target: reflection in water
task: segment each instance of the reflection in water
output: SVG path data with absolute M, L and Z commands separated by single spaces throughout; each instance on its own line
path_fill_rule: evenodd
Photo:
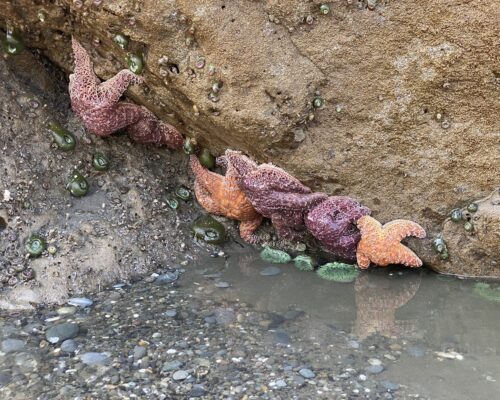
M 412 335 L 415 331 L 415 321 L 411 320 L 396 320 L 396 311 L 403 306 L 414 297 L 420 287 L 421 279 L 420 274 L 410 273 L 406 273 L 394 279 L 389 279 L 386 274 L 382 275 L 371 273 L 367 273 L 359 276 L 355 283 L 356 320 L 355 320 L 352 333 L 361 339 L 366 338 L 372 334 L 376 333 L 388 337 L 398 337 L 401 335 L 407 336 Z

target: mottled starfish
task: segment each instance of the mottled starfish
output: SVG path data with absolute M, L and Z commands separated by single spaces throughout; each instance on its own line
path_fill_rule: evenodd
M 197 199 L 201 206 L 210 213 L 220 215 L 240 221 L 240 234 L 243 239 L 250 243 L 257 243 L 257 237 L 254 233 L 260 225 L 262 221 L 262 216 L 258 214 L 244 193 L 237 184 L 238 174 L 229 160 L 225 159 L 219 160 L 226 164 L 226 172 L 225 176 L 216 173 L 208 170 L 203 167 L 195 155 L 190 155 L 190 165 L 196 179 L 194 187 Z
M 121 129 L 125 128 L 133 140 L 142 143 L 164 144 L 173 149 L 180 149 L 183 144 L 183 139 L 180 133 L 172 126 L 160 120 L 150 111 L 142 106 L 119 100 L 130 84 L 141 84 L 144 80 L 129 70 L 122 70 L 109 80 L 101 83 L 99 79 L 94 72 L 92 62 L 88 53 L 76 39 L 72 38 L 72 45 L 75 61 L 75 71 L 70 76 L 69 90 L 72 108 L 75 113 L 83 122 L 87 129 L 98 136 L 108 136 Z
M 237 171 L 239 175 L 238 183 L 258 213 L 270 219 L 279 237 L 291 239 L 297 239 L 301 237 L 305 229 L 304 217 L 310 209 L 327 197 L 326 193 L 312 193 L 311 189 L 304 185 L 300 181 L 283 170 L 271 164 L 263 164 L 257 167 L 249 168 L 247 158 L 236 153 L 225 155 Z
M 360 268 L 364 269 L 368 268 L 371 262 L 380 266 L 386 266 L 390 264 L 402 264 L 411 267 L 418 267 L 422 266 L 422 262 L 414 252 L 399 242 L 404 238 L 410 236 L 414 236 L 420 238 L 426 238 L 426 231 L 418 224 L 412 221 L 399 219 L 390 222 L 383 225 L 372 217 L 366 215 L 357 220 L 357 225 L 361 233 L 361 239 L 358 244 L 357 249 L 357 263 Z

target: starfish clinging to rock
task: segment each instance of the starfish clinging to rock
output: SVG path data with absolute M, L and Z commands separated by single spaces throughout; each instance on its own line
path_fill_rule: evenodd
M 119 100 L 130 84 L 141 84 L 144 80 L 129 70 L 124 69 L 110 79 L 101 83 L 98 77 L 94 73 L 92 61 L 84 48 L 76 39 L 72 38 L 72 45 L 75 61 L 75 68 L 74 73 L 70 75 L 69 92 L 73 111 L 83 122 L 87 129 L 98 136 L 108 136 L 121 129 L 125 128 L 133 140 L 142 143 L 164 144 L 173 149 L 178 149 L 182 147 L 183 141 L 182 135 L 172 126 L 160 120 L 150 111 L 142 106 Z
M 370 214 L 370 210 L 351 198 L 343 196 L 331 196 L 324 201 L 315 206 L 307 215 L 305 220 L 306 226 L 313 236 L 321 242 L 326 248 L 330 252 L 337 257 L 349 261 L 355 261 L 356 257 L 356 248 L 361 236 L 359 231 L 356 225 L 356 221 L 363 216 Z
M 249 168 L 248 158 L 236 153 L 230 153 L 225 156 L 240 175 L 238 180 L 240 187 L 245 193 L 256 210 L 265 217 L 270 218 L 278 236 L 289 239 L 297 239 L 301 237 L 305 229 L 304 217 L 311 208 L 328 197 L 325 193 L 312 193 L 312 190 L 282 169 L 270 164 L 263 164 L 257 167 Z
M 360 268 L 364 269 L 368 268 L 371 262 L 380 266 L 387 266 L 390 264 L 401 264 L 411 267 L 418 267 L 422 266 L 422 262 L 414 252 L 399 242 L 404 238 L 410 236 L 414 236 L 420 238 L 426 238 L 426 231 L 418 224 L 412 221 L 400 219 L 392 221 L 383 225 L 375 219 L 366 215 L 357 220 L 357 225 L 361 233 L 361 239 L 358 244 L 357 249 L 357 263 Z
M 254 232 L 258 228 L 262 221 L 262 216 L 258 214 L 244 193 L 239 187 L 237 183 L 237 172 L 234 168 L 229 160 L 225 160 L 226 168 L 226 172 L 225 176 L 210 171 L 204 168 L 198 159 L 195 155 L 190 155 L 190 165 L 195 177 L 195 193 L 198 201 L 203 208 L 211 213 L 225 216 L 240 221 L 240 234 L 243 239 L 250 243 L 257 243 L 257 238 Z

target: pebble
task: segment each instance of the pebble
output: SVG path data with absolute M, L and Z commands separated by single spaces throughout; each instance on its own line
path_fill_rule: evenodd
M 228 282 L 222 281 L 218 281 L 220 282 L 216 282 L 215 285 L 218 288 L 226 288 L 230 287 L 230 284 Z
M 188 378 L 189 374 L 187 371 L 183 370 L 179 370 L 175 372 L 172 377 L 173 377 L 173 379 L 177 381 L 182 380 L 186 380 L 184 379 Z
M 373 366 L 380 365 L 382 364 L 381 360 L 374 358 L 372 358 L 368 360 L 368 363 Z
M 282 379 L 280 379 L 275 382 L 276 387 L 281 388 L 283 388 L 287 386 L 287 383 Z
M 75 313 L 76 311 L 76 307 L 72 306 L 68 306 L 64 307 L 61 307 L 57 309 L 57 313 L 60 315 L 71 315 Z
M 184 363 L 178 360 L 173 360 L 175 361 L 170 361 L 163 364 L 162 369 L 163 372 L 167 372 L 178 369 L 178 368 L 182 367 L 183 364 Z
M 418 358 L 422 357 L 425 355 L 425 351 L 422 347 L 416 346 L 409 346 L 406 350 L 409 355 L 413 357 Z
M 381 373 L 384 369 L 385 368 L 381 365 L 371 365 L 365 370 L 371 374 L 377 374 Z
M 66 339 L 68 340 L 63 341 L 61 345 L 61 351 L 68 353 L 72 353 L 75 352 L 78 347 L 78 343 L 71 339 Z
M 380 384 L 385 390 L 390 391 L 397 391 L 400 387 L 400 385 L 398 384 L 393 383 L 387 380 L 382 380 L 384 381 L 380 381 Z
M 109 357 L 106 353 L 92 352 L 86 352 L 88 353 L 84 353 L 81 357 L 81 361 L 85 364 L 90 365 L 106 365 L 109 361 Z
M 354 340 L 350 340 L 348 343 L 349 347 L 353 349 L 359 349 L 360 345 L 359 342 L 358 342 Z
M 24 349 L 25 345 L 25 344 L 22 340 L 14 339 L 6 339 L 1 342 L 1 343 L 0 347 L 2 351 L 3 352 L 7 354 L 15 352 L 18 352 Z
M 160 275 L 156 278 L 155 282 L 160 283 L 171 283 L 176 281 L 179 277 L 179 271 L 177 270 L 173 271 L 170 271 Z
M 190 397 L 194 397 L 195 398 L 205 396 L 207 393 L 207 391 L 203 385 L 197 384 L 195 385 L 193 385 L 193 387 L 189 395 Z
M 50 343 L 54 344 L 59 343 L 77 336 L 79 332 L 79 328 L 77 324 L 70 322 L 59 324 L 49 328 L 46 332 L 46 338 Z
M 289 310 L 284 314 L 284 318 L 287 320 L 293 320 L 305 314 L 306 313 L 302 310 Z
M 176 316 L 177 316 L 177 311 L 174 309 L 171 309 L 167 310 L 162 314 L 168 317 L 172 317 L 172 318 Z
M 274 334 L 274 340 L 278 343 L 284 344 L 287 345 L 291 343 L 291 340 L 289 334 L 285 331 L 281 329 L 277 330 L 276 330 Z
M 273 276 L 278 275 L 281 273 L 281 269 L 277 267 L 273 266 L 271 266 L 266 268 L 265 268 L 260 271 L 260 275 L 265 276 Z
M 308 379 L 313 379 L 315 376 L 314 372 L 311 370 L 307 368 L 303 368 L 299 370 L 299 374 L 305 378 Z
M 11 380 L 11 376 L 7 374 L 3 373 L 0 373 L 0 388 L 8 384 Z
M 81 297 L 83 298 L 70 298 L 67 302 L 69 305 L 76 306 L 84 308 L 91 306 L 93 303 L 94 302 L 90 299 L 86 298 Z
M 137 346 L 137 344 L 134 348 L 133 353 L 134 360 L 138 360 L 142 358 L 146 355 L 147 351 L 147 349 L 143 346 Z

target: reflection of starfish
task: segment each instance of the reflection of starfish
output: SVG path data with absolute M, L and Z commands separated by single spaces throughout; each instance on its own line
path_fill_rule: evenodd
M 365 274 L 359 276 L 355 284 L 356 314 L 356 320 L 353 329 L 353 334 L 362 339 L 367 337 L 374 333 L 378 333 L 386 337 L 397 336 L 404 334 L 409 335 L 415 331 L 415 327 L 411 320 L 396 320 L 396 311 L 414 297 L 418 290 L 420 285 L 421 279 L 420 275 L 405 276 L 403 281 L 396 279 L 394 283 L 385 276 L 376 276 Z
M 394 220 L 382 226 L 380 222 L 367 215 L 362 217 L 357 221 L 357 225 L 361 233 L 361 238 L 357 248 L 357 262 L 359 267 L 363 269 L 367 269 L 371 262 L 380 266 L 386 266 L 390 264 L 402 264 L 411 267 L 420 267 L 422 262 L 415 253 L 399 242 L 407 236 L 415 236 L 419 238 L 425 238 L 426 232 L 421 226 L 414 222 L 406 220 Z
M 365 215 L 370 214 L 370 210 L 366 207 L 362 206 L 356 200 L 343 196 L 330 196 L 327 200 L 323 201 L 312 209 L 307 216 L 305 221 L 307 228 L 326 248 L 329 251 L 336 256 L 351 262 L 356 259 L 356 248 L 361 236 L 355 224 L 358 219 Z
M 174 127 L 161 121 L 145 107 L 119 100 L 129 85 L 142 83 L 143 79 L 128 70 L 123 70 L 113 77 L 102 84 L 94 73 L 91 60 L 85 49 L 73 37 L 72 44 L 75 60 L 75 71 L 70 76 L 69 91 L 73 110 L 91 132 L 100 136 L 108 136 L 121 129 L 126 128 L 132 139 L 138 142 L 164 144 L 175 149 L 181 148 L 183 143 L 182 136 Z
M 264 164 L 249 170 L 247 162 L 242 162 L 237 155 L 233 155 L 231 159 L 234 166 L 240 175 L 239 184 L 257 211 L 265 217 L 270 218 L 279 236 L 294 239 L 298 238 L 305 227 L 304 217 L 311 208 L 327 197 L 325 193 L 312 193 L 311 189 L 305 186 L 298 180 L 283 170 L 271 164 Z
M 241 221 L 240 228 L 240 234 L 243 239 L 251 243 L 257 243 L 257 237 L 253 234 L 262 221 L 262 216 L 257 213 L 250 202 L 245 195 L 239 188 L 236 181 L 236 177 L 237 173 L 230 162 L 227 162 L 227 168 L 225 176 L 209 171 L 203 167 L 196 156 L 190 155 L 190 162 L 191 168 L 196 178 L 195 183 L 195 193 L 198 201 L 202 207 L 211 213 L 221 215 Z

